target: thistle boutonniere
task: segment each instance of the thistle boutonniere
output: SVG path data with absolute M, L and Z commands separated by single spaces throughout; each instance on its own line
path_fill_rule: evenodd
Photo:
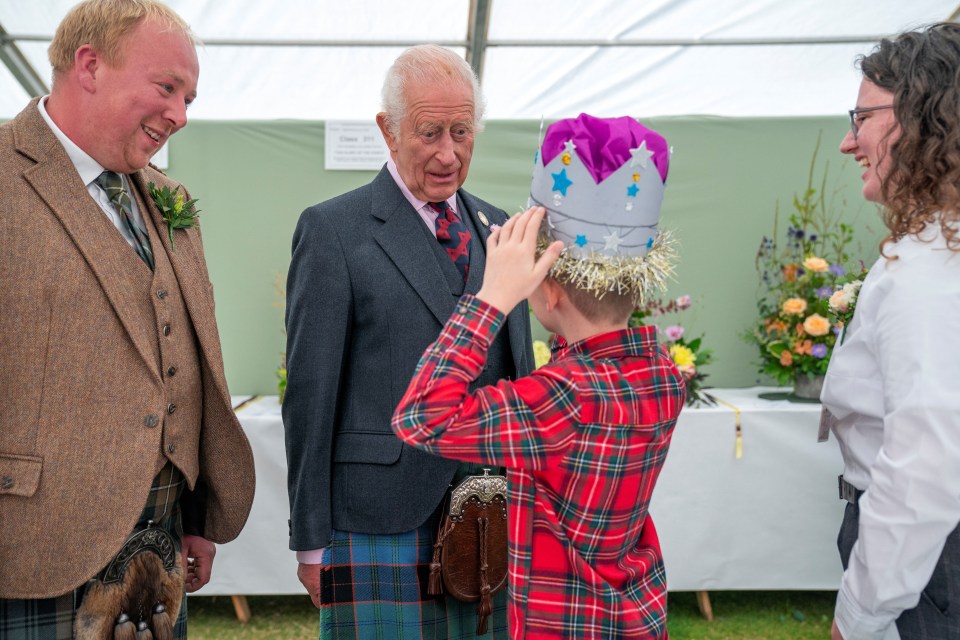
M 195 207 L 196 199 L 186 200 L 179 187 L 172 190 L 167 186 L 158 189 L 151 181 L 148 186 L 151 198 L 160 211 L 162 217 L 167 223 L 172 250 L 174 246 L 173 230 L 178 229 L 188 229 L 197 225 L 199 211 Z

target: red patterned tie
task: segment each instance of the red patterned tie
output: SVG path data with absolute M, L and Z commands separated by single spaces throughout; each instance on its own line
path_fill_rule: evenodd
M 435 223 L 436 235 L 439 242 L 458 269 L 466 283 L 469 270 L 469 248 L 471 236 L 469 229 L 458 217 L 454 210 L 445 202 L 432 202 L 428 204 L 438 213 Z

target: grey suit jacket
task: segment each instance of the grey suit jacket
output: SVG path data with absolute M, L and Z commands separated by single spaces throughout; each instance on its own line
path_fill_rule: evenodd
M 390 429 L 390 419 L 426 347 L 435 340 L 456 303 L 423 223 L 384 167 L 372 183 L 303 211 L 295 233 L 288 280 L 286 321 L 288 385 L 283 405 L 291 512 L 291 550 L 318 549 L 329 545 L 332 529 L 377 534 L 411 531 L 426 521 L 439 504 L 459 464 L 402 444 Z M 505 324 L 514 363 L 498 376 L 523 376 L 533 364 L 528 310 L 525 302 L 512 311 Z M 491 230 L 477 217 L 481 210 L 490 223 L 504 224 L 507 214 L 461 190 L 458 195 L 479 234 L 480 248 Z M 482 268 L 483 261 L 473 254 L 470 271 Z M 477 287 L 481 279 L 472 274 L 468 284 Z

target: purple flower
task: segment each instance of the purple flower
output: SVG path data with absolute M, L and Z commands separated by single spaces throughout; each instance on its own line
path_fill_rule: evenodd
M 837 336 L 839 336 L 842 330 L 842 327 L 834 325 L 832 328 L 833 333 Z
M 838 276 L 842 276 L 846 273 L 845 268 L 841 265 L 835 264 L 829 266 L 829 270 L 833 275 Z
M 828 349 L 826 345 L 822 344 L 814 344 L 811 348 L 811 355 L 817 358 L 821 358 L 827 355 Z
M 830 298 L 833 293 L 832 288 L 828 286 L 824 286 L 816 289 L 816 295 L 821 298 Z
M 684 332 L 684 328 L 679 325 L 673 325 L 666 327 L 665 332 L 666 337 L 671 341 L 674 342 L 678 340 L 683 336 Z

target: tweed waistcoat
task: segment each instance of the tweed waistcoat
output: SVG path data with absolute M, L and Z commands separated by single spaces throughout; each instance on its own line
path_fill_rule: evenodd
M 144 216 L 154 247 L 155 269 L 152 274 L 146 269 L 131 269 L 130 274 L 136 281 L 132 286 L 143 291 L 141 316 L 155 328 L 157 340 L 151 342 L 155 364 L 162 377 L 166 397 L 165 414 L 157 417 L 157 428 L 162 428 L 161 449 L 158 453 L 157 472 L 168 459 L 176 465 L 192 483 L 199 473 L 198 456 L 203 394 L 197 340 L 179 285 L 163 245 L 156 236 L 160 233 L 166 233 L 168 229 L 155 227 L 152 216 Z M 141 211 L 146 211 L 145 206 L 138 194 L 138 201 Z

